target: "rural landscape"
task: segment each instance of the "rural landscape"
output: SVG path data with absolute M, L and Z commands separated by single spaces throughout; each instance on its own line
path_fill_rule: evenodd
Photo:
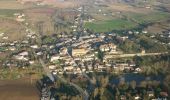
M 0 100 L 170 100 L 170 0 L 0 0 Z

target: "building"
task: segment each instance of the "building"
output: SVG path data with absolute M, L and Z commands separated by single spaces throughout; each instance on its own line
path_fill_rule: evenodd
M 67 53 L 67 49 L 68 48 L 64 47 L 62 48 L 61 48 L 59 52 L 60 52 L 60 55 L 66 55 Z
M 82 49 L 72 49 L 72 56 L 80 56 L 84 55 L 88 53 L 88 50 L 84 48 L 80 48 Z
M 109 51 L 113 52 L 117 52 L 116 51 L 117 46 L 115 44 L 111 43 L 107 44 L 105 44 L 100 46 L 100 50 L 105 52 Z

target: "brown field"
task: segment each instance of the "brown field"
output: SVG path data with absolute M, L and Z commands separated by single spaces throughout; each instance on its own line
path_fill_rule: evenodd
M 0 0 L 0 9 L 23 9 L 33 7 L 33 5 L 31 4 L 20 4 L 22 3 L 15 1 L 17 0 Z
M 32 9 L 24 10 L 25 15 L 26 13 L 28 24 L 29 22 L 32 26 L 34 28 L 32 29 L 37 28 L 37 23 L 41 21 L 43 22 L 43 31 L 44 33 L 48 33 L 53 32 L 54 29 L 53 28 L 52 16 L 55 12 L 55 9 L 49 8 L 34 8 Z
M 24 34 L 25 32 L 24 26 L 20 23 L 19 23 L 16 21 L 12 19 L 1 18 L 0 21 L 1 25 L 0 30 L 0 32 L 4 32 L 5 33 L 4 36 L 8 36 L 10 38 L 7 40 L 15 40 L 24 39 L 22 38 L 26 35 Z M 3 40 L 1 39 L 0 39 L 1 42 Z
M 29 79 L 23 78 L 25 79 L 11 80 L 4 80 L 2 81 L 1 79 L 0 84 L 0 100 L 39 100 L 39 93 L 35 85 L 35 81 L 33 84 L 31 84 Z
M 128 12 L 137 13 L 141 13 L 145 14 L 150 12 L 153 10 L 144 8 L 134 7 L 129 5 L 123 4 L 118 4 L 114 3 L 114 4 L 109 5 L 109 9 L 113 11 L 124 12 Z
M 73 1 L 65 1 L 63 2 L 55 0 L 19 0 L 21 4 L 22 3 L 26 4 L 28 2 L 34 2 L 41 1 L 45 4 L 47 5 L 51 5 L 55 7 L 62 8 L 70 8 L 80 5 L 80 2 L 72 0 Z
M 77 6 L 81 3 L 78 2 L 74 2 L 76 1 L 72 2 L 69 1 L 61 2 L 54 0 L 44 0 L 45 4 L 53 5 L 55 7 L 64 8 L 68 8 Z
M 163 31 L 168 31 L 166 30 L 170 29 L 170 28 L 169 24 L 170 22 L 160 22 L 162 23 L 157 23 L 146 28 L 145 30 L 146 30 L 151 33 L 161 33 Z

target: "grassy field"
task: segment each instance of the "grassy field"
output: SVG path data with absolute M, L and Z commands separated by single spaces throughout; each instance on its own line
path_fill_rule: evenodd
M 149 14 L 129 13 L 124 13 L 123 17 L 124 16 L 127 18 L 123 19 L 118 19 L 108 20 L 98 21 L 90 23 L 85 23 L 85 28 L 92 30 L 96 32 L 106 32 L 114 30 L 122 30 L 134 28 L 138 26 L 140 24 L 152 23 L 166 20 L 170 18 L 170 14 L 169 13 L 161 12 L 153 12 Z
M 140 24 L 147 23 L 157 22 L 165 20 L 169 18 L 170 18 L 170 14 L 169 13 L 161 12 L 152 12 L 154 13 L 144 14 L 128 14 L 124 16 L 126 16 L 130 19 L 131 19 Z
M 14 13 L 22 12 L 22 10 L 12 9 L 0 9 L 0 16 L 3 17 L 14 17 Z
M 18 0 L 0 0 L 0 9 L 8 9 L 6 8 L 10 9 L 14 9 L 18 10 L 19 9 L 25 9 L 28 8 L 36 6 L 35 5 L 30 3 L 28 4 L 22 4 L 19 2 L 16 1 Z
M 85 27 L 92 30 L 96 32 L 105 32 L 115 30 L 129 29 L 134 27 L 138 24 L 133 23 L 133 22 L 121 19 L 115 19 L 113 20 L 109 20 L 97 22 L 91 23 L 87 23 L 86 22 Z

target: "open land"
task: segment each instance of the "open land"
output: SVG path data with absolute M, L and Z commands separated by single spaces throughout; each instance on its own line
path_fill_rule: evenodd
M 36 88 L 35 83 L 32 83 L 31 85 L 30 80 L 29 78 L 23 78 L 25 79 L 11 80 L 4 80 L 2 81 L 1 79 L 0 84 L 0 100 L 39 100 L 39 93 L 37 89 Z
M 85 23 L 85 27 L 92 30 L 96 32 L 108 32 L 114 30 L 126 30 L 131 28 L 135 28 L 137 27 L 141 24 L 153 23 L 158 22 L 164 22 L 170 18 L 170 14 L 167 10 L 166 12 L 164 11 L 159 10 L 154 7 L 150 8 L 142 7 L 135 7 L 130 5 L 122 4 L 112 4 L 107 7 L 99 8 L 96 9 L 100 9 L 100 14 L 98 11 L 98 14 L 93 14 L 92 16 L 97 20 L 93 22 L 89 22 Z M 147 30 L 152 33 L 155 31 L 150 29 L 150 27 L 155 27 L 154 23 L 153 26 L 152 25 L 147 29 L 147 26 L 146 29 Z M 104 9 L 108 9 L 112 15 L 110 15 L 104 11 Z M 165 27 L 160 27 L 162 28 L 156 29 L 159 30 L 165 30 Z M 102 20 L 102 18 L 97 16 L 102 16 L 106 18 Z M 108 19 L 107 20 L 108 16 L 112 16 L 112 18 Z M 165 8 L 169 9 L 169 7 L 165 6 Z

